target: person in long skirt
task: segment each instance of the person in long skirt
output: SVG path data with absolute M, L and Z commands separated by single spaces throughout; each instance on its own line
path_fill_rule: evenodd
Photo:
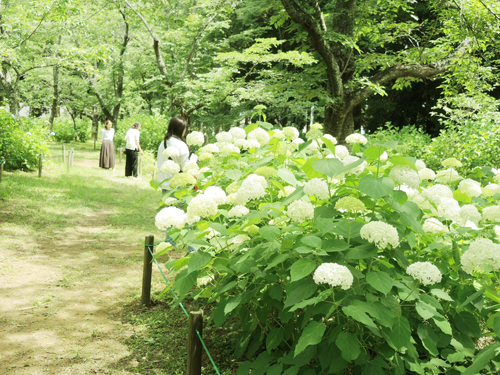
M 100 153 L 99 167 L 106 169 L 114 170 L 115 166 L 115 151 L 113 142 L 115 131 L 112 127 L 112 122 L 109 120 L 107 120 L 104 127 L 101 132 L 102 138 L 101 152 Z
M 127 132 L 125 137 L 126 145 L 125 149 L 126 159 L 125 172 L 125 176 L 128 177 L 138 178 L 138 153 L 143 154 L 143 152 L 139 142 L 140 132 L 142 126 L 140 122 L 135 122 L 131 128 Z

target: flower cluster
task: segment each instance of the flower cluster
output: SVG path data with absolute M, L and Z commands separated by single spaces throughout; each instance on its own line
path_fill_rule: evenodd
M 262 198 L 266 193 L 267 183 L 263 176 L 259 176 L 255 174 L 251 174 L 243 181 L 241 185 L 236 194 L 237 194 L 236 201 L 244 204 L 251 200 L 258 199 Z
M 217 214 L 218 210 L 217 204 L 214 199 L 210 197 L 203 194 L 199 194 L 192 199 L 189 203 L 187 209 L 188 214 L 205 218 Z
M 442 161 L 441 164 L 446 167 L 462 167 L 462 163 L 458 160 L 455 158 L 449 158 Z
M 219 132 L 216 136 L 217 141 L 223 143 L 231 143 L 233 138 L 232 137 L 231 133 L 227 132 Z
M 484 208 L 482 212 L 483 216 L 483 220 L 485 220 L 496 221 L 494 222 L 500 221 L 500 205 L 496 205 L 494 206 L 489 206 Z
M 186 136 L 186 143 L 191 146 L 202 146 L 205 141 L 204 136 L 201 132 L 195 131 L 191 132 Z
M 213 144 L 208 144 L 204 146 L 200 149 L 200 152 L 205 153 L 219 153 L 220 151 L 217 145 Z
M 460 191 L 472 197 L 479 197 L 482 193 L 481 185 L 476 181 L 471 179 L 464 179 L 459 183 L 458 187 Z
M 335 205 L 335 209 L 339 210 L 341 212 L 358 213 L 362 213 L 366 211 L 366 207 L 364 203 L 360 200 L 354 197 L 348 196 L 340 198 Z
M 217 205 L 221 205 L 225 203 L 226 203 L 226 193 L 220 187 L 216 186 L 211 186 L 206 189 L 205 188 L 204 194 L 205 196 L 211 198 Z
M 254 139 L 258 141 L 261 147 L 269 143 L 270 138 L 269 134 L 263 129 L 261 128 L 257 128 L 253 130 L 247 135 L 247 139 L 250 140 Z
M 263 166 L 258 168 L 253 172 L 256 174 L 267 178 L 269 177 L 273 177 L 277 175 L 277 171 L 275 168 L 266 166 Z
M 324 200 L 329 198 L 329 192 L 327 183 L 325 181 L 318 178 L 314 178 L 307 182 L 304 186 L 304 193 L 308 195 L 314 195 L 319 199 Z
M 418 172 L 413 169 L 407 165 L 397 165 L 390 170 L 389 176 L 394 182 L 400 185 L 404 184 L 411 188 L 415 189 L 419 187 L 420 183 L 420 178 Z
M 449 183 L 457 181 L 461 179 L 461 178 L 456 170 L 452 168 L 451 168 L 444 170 L 440 171 L 436 174 L 435 181 L 439 183 Z
M 163 156 L 173 158 L 171 157 L 176 157 L 180 155 L 180 153 L 178 149 L 174 147 L 167 147 L 163 152 Z
M 423 168 L 418 171 L 418 175 L 421 181 L 422 180 L 434 180 L 436 177 L 436 175 L 434 171 L 428 168 Z
M 283 129 L 283 133 L 285 137 L 292 141 L 298 138 L 299 136 L 299 131 L 294 127 L 288 126 L 290 127 L 286 127 Z
M 242 205 L 238 205 L 234 207 L 228 212 L 228 216 L 229 218 L 236 217 L 238 218 L 243 216 L 249 213 L 249 209 Z
M 192 175 L 185 173 L 179 173 L 175 175 L 174 175 L 170 181 L 168 185 L 172 188 L 180 187 L 184 187 L 188 185 L 195 185 L 196 183 L 196 179 Z
M 432 285 L 440 282 L 442 278 L 442 274 L 436 266 L 429 262 L 416 262 L 407 267 L 406 271 L 408 275 L 419 281 L 425 285 Z
M 447 226 L 441 223 L 438 219 L 434 218 L 429 218 L 431 219 L 426 219 L 422 227 L 425 232 L 435 234 L 444 232 L 448 234 L 449 230 Z
M 345 266 L 340 265 L 335 263 L 323 263 L 314 271 L 313 279 L 316 284 L 320 284 L 324 283 L 328 284 L 332 287 L 341 286 L 342 289 L 345 290 L 349 289 L 352 285 L 353 281 L 353 276 L 349 269 Z
M 361 238 L 362 238 L 376 245 L 378 249 L 384 249 L 390 244 L 394 248 L 399 245 L 399 237 L 396 228 L 391 225 L 384 222 L 376 221 L 372 221 L 363 226 L 360 231 Z
M 284 188 L 284 192 L 283 190 L 280 190 L 278 194 L 278 198 L 288 197 L 291 194 L 296 190 L 296 188 L 292 186 L 285 186 Z
M 165 208 L 158 212 L 155 218 L 155 224 L 157 228 L 161 230 L 165 230 L 173 226 L 179 229 L 181 229 L 185 226 L 186 222 L 186 215 L 183 210 L 179 209 L 180 208 L 170 206 Z
M 230 135 L 231 134 L 233 144 L 236 140 L 244 139 L 243 140 L 246 138 L 246 133 L 244 129 L 237 127 L 232 127 L 229 131 Z
M 489 266 L 494 270 L 500 269 L 500 245 L 495 243 L 489 239 L 482 238 L 478 238 L 470 244 L 469 248 L 461 257 L 461 263 L 464 271 L 470 274 L 474 271 L 484 271 L 487 266 Z
M 463 220 L 465 222 L 469 220 L 475 223 L 478 223 L 481 219 L 481 215 L 478 210 L 474 205 L 468 204 L 461 207 L 460 208 L 460 213 L 459 211 L 460 216 Z
M 363 135 L 356 133 L 350 135 L 345 138 L 345 141 L 350 144 L 354 144 L 356 143 L 365 145 L 367 143 L 367 139 Z
M 180 172 L 180 168 L 179 164 L 178 164 L 172 160 L 167 160 L 161 165 L 160 169 L 163 174 L 169 174 L 173 175 L 178 173 Z
M 314 207 L 311 203 L 300 200 L 298 200 L 291 203 L 288 207 L 286 213 L 289 218 L 300 223 L 314 218 Z

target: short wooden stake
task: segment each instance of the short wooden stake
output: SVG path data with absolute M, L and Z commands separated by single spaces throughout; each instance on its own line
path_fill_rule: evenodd
M 74 150 L 72 147 L 70 157 L 70 167 L 74 166 L 73 165 L 73 158 L 74 154 Z
M 3 157 L 1 157 L 0 160 L 1 164 L 0 162 L 0 182 L 2 181 L 2 177 L 5 161 L 4 163 L 5 158 Z
M 141 304 L 147 307 L 150 307 L 151 301 L 151 290 L 152 268 L 152 262 L 153 258 L 151 253 L 153 250 L 152 246 L 154 243 L 154 235 L 150 235 L 145 237 L 144 257 L 143 272 L 142 291 L 141 300 Z
M 200 338 L 198 337 L 197 330 L 202 337 L 203 323 L 203 311 L 189 311 L 188 340 L 188 347 L 187 370 L 187 375 L 201 375 L 202 361 L 202 346 Z
M 39 164 L 38 177 L 40 178 L 42 175 L 43 159 L 43 153 L 40 153 L 39 160 Z
M 62 161 L 64 165 L 65 162 L 65 145 L 62 145 Z

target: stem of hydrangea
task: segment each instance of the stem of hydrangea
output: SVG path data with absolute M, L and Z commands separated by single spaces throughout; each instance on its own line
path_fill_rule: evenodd
M 376 178 L 379 178 L 379 173 L 380 161 L 381 151 L 381 147 L 379 147 L 379 153 L 377 161 L 377 169 Z
M 420 283 L 417 279 L 416 282 L 416 283 L 414 287 L 407 296 L 401 303 L 402 304 L 409 298 L 418 287 Z
M 350 244 L 350 224 L 351 220 L 350 222 L 350 217 L 348 217 L 348 236 L 347 243 Z

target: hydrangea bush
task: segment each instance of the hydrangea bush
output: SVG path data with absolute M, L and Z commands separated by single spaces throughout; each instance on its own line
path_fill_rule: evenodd
M 234 345 L 235 357 L 241 359 L 238 374 L 364 374 L 456 374 L 499 373 L 500 321 L 498 283 L 500 264 L 500 214 L 499 195 L 500 170 L 475 170 L 469 175 L 462 175 L 458 164 L 447 161 L 441 167 L 446 178 L 435 180 L 440 171 L 429 170 L 422 179 L 419 173 L 427 167 L 422 161 L 399 154 L 396 141 L 368 146 L 361 135 L 348 136 L 351 152 L 332 137 L 321 135 L 321 125 L 316 124 L 304 143 L 292 129 L 273 130 L 270 124 L 262 122 L 218 135 L 216 143 L 202 146 L 198 153 L 214 155 L 201 159 L 196 179 L 174 177 L 166 182 L 173 188 L 162 197 L 166 204 L 156 218 L 159 229 L 171 227 L 169 234 L 177 243 L 193 245 L 197 251 L 166 263 L 166 268 L 176 274 L 174 287 L 181 299 L 188 297 L 217 306 L 210 318 L 211 323 L 237 332 Z

